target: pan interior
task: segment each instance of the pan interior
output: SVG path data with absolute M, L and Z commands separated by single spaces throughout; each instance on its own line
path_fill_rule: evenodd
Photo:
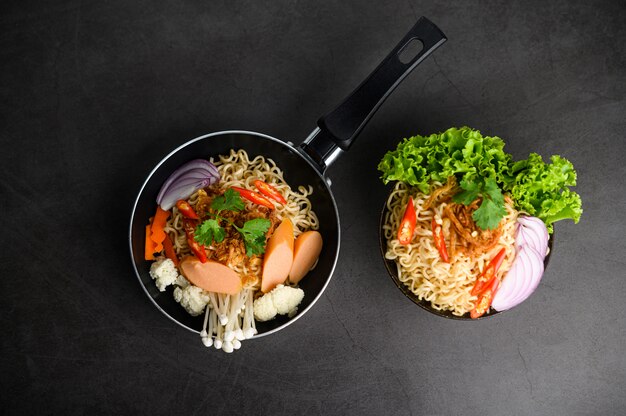
M 149 274 L 151 262 L 144 260 L 144 237 L 145 227 L 156 208 L 156 197 L 162 185 L 172 172 L 187 161 L 198 158 L 207 158 L 228 154 L 231 149 L 244 149 L 251 158 L 260 155 L 274 160 L 279 168 L 283 170 L 285 180 L 293 188 L 300 186 L 313 186 L 313 193 L 309 198 L 318 217 L 324 244 L 317 266 L 298 284 L 306 293 L 295 317 L 279 316 L 271 321 L 257 323 L 258 336 L 273 332 L 293 322 L 301 316 L 312 306 L 328 284 L 335 266 L 339 249 L 339 220 L 334 199 L 325 180 L 294 148 L 268 136 L 250 132 L 221 132 L 197 138 L 176 149 L 162 160 L 149 175 L 137 198 L 131 219 L 130 240 L 132 259 L 137 275 L 144 289 L 157 308 L 172 320 L 191 331 L 198 332 L 202 329 L 204 314 L 196 317 L 190 316 L 173 298 L 171 285 L 165 292 L 159 292 Z

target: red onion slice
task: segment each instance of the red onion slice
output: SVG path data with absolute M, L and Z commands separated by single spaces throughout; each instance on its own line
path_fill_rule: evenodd
M 512 299 L 517 292 L 519 283 L 519 276 L 522 276 L 526 274 L 521 261 L 519 261 L 519 253 L 518 256 L 512 265 L 510 269 L 499 286 L 498 290 L 494 296 L 491 307 L 498 311 L 502 311 L 507 310 L 514 306 Z
M 212 163 L 207 160 L 201 159 L 194 159 L 181 166 L 173 172 L 163 184 L 157 196 L 156 202 L 160 205 L 166 192 L 173 182 L 188 172 L 193 171 L 200 174 L 202 171 L 206 171 L 205 179 L 206 178 L 214 177 L 216 182 L 219 178 L 219 173 L 216 167 Z
M 534 291 L 537 287 L 543 274 L 544 268 L 543 257 L 534 248 L 527 244 L 521 246 L 513 263 L 510 269 L 506 275 L 494 297 L 492 304 L 493 308 L 499 311 L 507 310 L 519 304 L 528 298 Z
M 168 210 L 172 208 L 178 200 L 190 198 L 189 197 L 197 190 L 213 184 L 216 180 L 213 178 L 208 178 L 199 180 L 194 178 L 183 178 L 179 181 L 173 182 L 165 193 L 161 201 L 160 206 L 163 210 Z
M 525 260 L 528 267 L 528 278 L 522 279 L 523 283 L 522 287 L 512 301 L 516 305 L 527 299 L 534 291 L 540 282 L 544 269 L 544 264 L 540 254 L 531 247 L 527 245 L 526 249 L 527 255 Z
M 539 218 L 528 216 L 520 216 L 518 219 L 518 227 L 516 237 L 516 245 L 518 250 L 523 246 L 527 244 L 534 248 L 541 256 L 543 260 L 547 254 L 549 235 L 545 223 Z

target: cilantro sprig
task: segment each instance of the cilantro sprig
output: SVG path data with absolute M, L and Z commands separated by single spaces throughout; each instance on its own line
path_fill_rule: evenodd
M 263 218 L 255 218 L 244 223 L 243 227 L 238 227 L 234 224 L 232 224 L 235 229 L 237 229 L 243 237 L 246 248 L 246 255 L 251 256 L 255 254 L 263 254 L 265 250 L 265 235 L 271 224 L 270 220 Z
M 501 219 L 506 213 L 504 197 L 495 179 L 491 178 L 481 179 L 477 179 L 464 178 L 460 184 L 462 191 L 454 195 L 453 200 L 458 203 L 469 205 L 478 197 L 482 197 L 482 202 L 479 208 L 474 211 L 472 217 L 478 226 L 482 229 L 496 229 Z
M 224 228 L 220 226 L 218 219 L 207 219 L 197 227 L 194 234 L 194 238 L 199 244 L 206 245 L 210 245 L 214 241 L 218 243 L 223 241 L 225 237 L 225 232 Z
M 245 206 L 240 194 L 232 189 L 228 188 L 223 195 L 215 197 L 211 204 L 211 208 L 216 211 L 218 216 L 220 211 L 226 210 L 237 211 L 241 211 Z
M 221 224 L 224 220 L 231 225 L 242 235 L 246 248 L 246 255 L 251 256 L 257 254 L 263 254 L 265 250 L 265 235 L 272 223 L 267 218 L 258 218 L 246 221 L 241 228 L 231 221 L 220 216 L 221 212 L 226 210 L 238 212 L 244 209 L 245 205 L 239 193 L 231 189 L 227 189 L 223 195 L 215 197 L 210 205 L 215 214 L 210 214 L 213 218 L 207 219 L 197 226 L 194 235 L 194 239 L 200 244 L 209 245 L 213 242 L 220 243 L 225 239 L 226 232 Z

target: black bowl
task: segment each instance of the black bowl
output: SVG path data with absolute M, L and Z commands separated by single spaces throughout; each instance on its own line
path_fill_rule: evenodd
M 498 311 L 490 307 L 487 313 L 476 319 L 471 319 L 469 313 L 460 316 L 454 315 L 451 311 L 439 310 L 435 309 L 429 301 L 420 299 L 404 283 L 400 281 L 397 272 L 397 267 L 395 261 L 386 259 L 385 255 L 387 248 L 387 243 L 384 236 L 383 227 L 387 210 L 386 199 L 380 216 L 379 229 L 379 245 L 386 270 L 394 283 L 402 293 L 414 303 L 423 309 L 435 315 L 445 318 L 456 320 L 468 320 L 475 321 L 481 319 L 485 319 L 506 311 Z M 550 236 L 548 244 L 550 250 L 544 260 L 544 274 L 553 250 L 554 233 Z

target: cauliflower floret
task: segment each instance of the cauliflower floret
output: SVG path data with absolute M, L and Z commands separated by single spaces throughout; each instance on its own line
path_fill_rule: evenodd
M 277 315 L 277 310 L 273 302 L 273 297 L 271 292 L 267 294 L 260 297 L 254 301 L 254 316 L 257 321 L 267 321 L 272 319 Z
M 282 285 L 278 285 L 277 287 L 254 301 L 254 316 L 257 321 L 267 321 L 272 319 L 278 314 L 282 315 L 287 314 L 292 317 L 297 311 L 297 307 L 303 299 L 305 292 L 301 289 Z
M 174 298 L 190 315 L 195 316 L 200 315 L 204 310 L 210 300 L 209 293 L 196 286 L 189 285 L 183 288 L 177 287 L 173 291 Z
M 190 283 L 183 275 L 179 275 L 175 283 L 176 285 L 182 287 L 180 288 L 185 288 L 190 285 Z
M 290 313 L 292 310 L 296 309 L 303 299 L 304 295 L 304 290 L 287 286 L 283 286 L 280 290 L 275 290 L 279 288 L 277 288 L 272 291 L 273 297 L 273 302 L 278 314 L 282 315 Z
M 166 287 L 176 282 L 179 275 L 178 270 L 172 260 L 164 257 L 159 257 L 156 261 L 152 263 L 149 274 L 155 281 L 156 286 L 161 292 L 165 291 Z

